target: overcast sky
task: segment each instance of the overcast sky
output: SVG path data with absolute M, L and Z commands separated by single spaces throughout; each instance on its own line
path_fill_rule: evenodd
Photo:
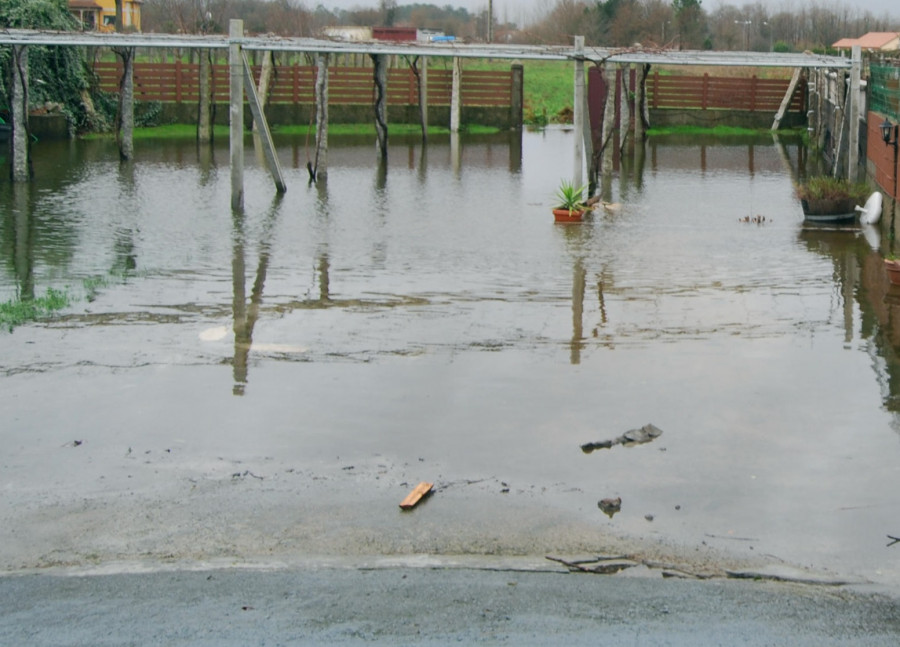
M 895 0 L 789 0 L 758 0 L 772 10 L 798 10 L 811 4 L 824 8 L 841 7 L 857 8 L 862 12 L 867 11 L 880 18 L 886 14 L 896 18 L 900 30 L 900 2 Z M 494 14 L 499 21 L 507 20 L 521 24 L 530 22 L 536 17 L 543 15 L 555 6 L 557 0 L 494 0 Z M 461 7 L 473 12 L 486 9 L 489 0 L 398 0 L 398 5 L 415 4 L 416 1 L 426 4 Z M 379 5 L 378 0 L 305 0 L 306 5 L 311 8 L 321 4 L 328 8 L 352 9 L 357 8 L 373 8 Z M 755 4 L 755 2 L 716 0 L 702 0 L 702 7 L 708 11 L 713 11 L 723 4 L 740 7 L 746 4 Z

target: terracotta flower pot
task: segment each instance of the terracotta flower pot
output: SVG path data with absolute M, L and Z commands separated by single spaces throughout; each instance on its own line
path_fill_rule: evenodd
M 553 209 L 553 213 L 556 223 L 576 223 L 582 221 L 585 210 L 580 210 Z
M 884 261 L 887 274 L 891 284 L 900 285 L 900 260 L 885 259 Z

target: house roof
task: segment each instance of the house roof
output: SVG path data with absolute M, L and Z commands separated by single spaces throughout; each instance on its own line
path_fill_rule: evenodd
M 833 44 L 833 48 L 842 49 L 849 48 L 855 45 L 859 45 L 862 49 L 875 50 L 879 50 L 890 44 L 894 41 L 900 38 L 900 32 L 870 32 L 857 39 L 847 38 L 843 38 Z
M 93 0 L 68 0 L 68 4 L 70 8 L 79 9 L 94 9 L 98 10 L 102 9 L 101 5 Z

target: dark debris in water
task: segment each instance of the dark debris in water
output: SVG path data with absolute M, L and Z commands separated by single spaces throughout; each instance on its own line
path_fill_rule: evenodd
M 663 431 L 651 423 L 649 423 L 640 428 L 627 431 L 619 437 L 610 440 L 587 443 L 580 446 L 584 453 L 589 454 L 595 450 L 600 449 L 607 449 L 620 444 L 627 447 L 649 442 L 662 435 Z

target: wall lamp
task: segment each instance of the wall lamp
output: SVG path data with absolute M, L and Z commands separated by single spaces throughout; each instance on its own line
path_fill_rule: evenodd
M 880 128 L 883 140 L 886 145 L 891 145 L 896 149 L 898 146 L 898 141 L 896 133 L 897 126 L 893 124 L 886 118 L 880 125 Z M 893 140 L 891 140 L 892 134 L 893 136 Z

